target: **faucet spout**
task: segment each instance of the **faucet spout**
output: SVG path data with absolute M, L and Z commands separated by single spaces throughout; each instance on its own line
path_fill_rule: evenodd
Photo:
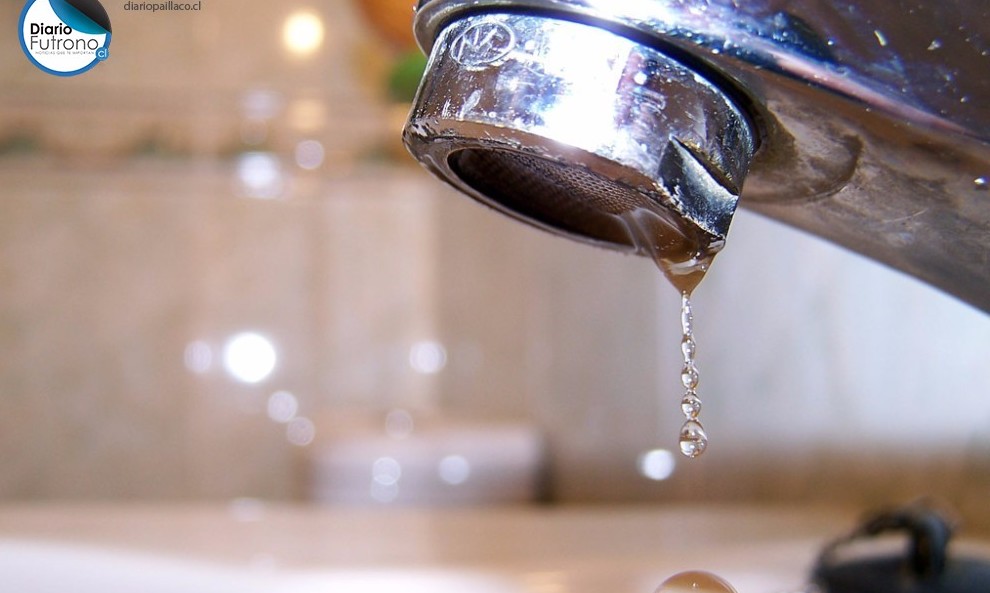
M 922 3 L 905 0 L 892 7 L 852 1 L 618 0 L 420 0 L 415 25 L 417 40 L 432 57 L 403 136 L 408 148 L 431 171 L 465 193 L 503 213 L 557 234 L 679 265 L 700 254 L 711 257 L 724 243 L 735 208 L 740 205 L 810 232 L 906 272 L 990 312 L 990 79 L 984 75 L 990 60 L 990 4 L 962 0 Z M 645 243 L 629 230 L 650 220 L 650 238 Z
M 713 254 L 724 242 L 757 140 L 749 115 L 708 76 L 658 50 L 599 27 L 540 15 L 505 13 L 467 15 L 442 30 L 433 47 L 430 65 L 404 134 L 407 147 L 437 175 L 474 198 L 520 220 L 552 232 L 595 244 L 676 262 Z M 649 237 L 630 231 L 630 217 L 651 221 Z

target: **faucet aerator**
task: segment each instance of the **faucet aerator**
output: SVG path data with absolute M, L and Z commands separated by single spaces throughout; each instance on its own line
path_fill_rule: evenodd
M 601 28 L 577 22 L 533 14 L 493 13 L 470 15 L 450 23 L 436 37 L 429 65 L 403 136 L 409 151 L 436 175 L 468 195 L 508 215 L 554 233 L 606 247 L 649 255 L 651 250 L 628 232 L 628 215 L 656 217 L 698 251 L 723 244 L 758 140 L 746 113 L 708 76 L 649 46 Z

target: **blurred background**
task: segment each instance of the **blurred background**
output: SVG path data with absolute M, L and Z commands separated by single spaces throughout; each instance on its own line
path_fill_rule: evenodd
M 696 338 L 709 451 L 693 462 L 674 454 L 681 418 L 679 298 L 650 262 L 561 240 L 493 214 L 435 182 L 405 155 L 398 136 L 422 62 L 410 34 L 409 0 L 276 2 L 205 0 L 197 12 L 136 12 L 105 1 L 114 29 L 109 61 L 78 77 L 45 75 L 26 60 L 12 34 L 0 40 L 0 501 L 168 501 L 254 499 L 364 505 L 502 503 L 837 502 L 867 507 L 933 494 L 953 505 L 974 529 L 990 530 L 990 318 L 899 273 L 745 211 L 738 213 L 725 250 L 695 294 Z M 14 30 L 23 2 L 0 3 L 0 30 Z

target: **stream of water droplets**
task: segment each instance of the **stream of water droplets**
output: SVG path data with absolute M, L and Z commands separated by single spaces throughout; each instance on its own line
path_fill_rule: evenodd
M 680 430 L 679 445 L 682 454 L 691 458 L 697 457 L 704 452 L 708 444 L 708 437 L 699 420 L 702 405 L 697 393 L 697 388 L 699 381 L 699 374 L 695 361 L 696 345 L 693 332 L 693 313 L 689 293 L 683 292 L 681 300 L 681 320 L 682 336 L 681 347 L 683 358 L 683 365 L 681 373 L 681 381 L 685 391 L 681 401 L 681 408 L 685 421 Z
M 655 212 L 642 210 L 624 213 L 621 217 L 638 252 L 651 256 L 663 274 L 681 294 L 681 325 L 682 333 L 681 348 L 683 359 L 681 381 L 685 390 L 681 400 L 681 410 L 685 418 L 679 434 L 679 447 L 682 454 L 690 458 L 697 458 L 708 448 L 708 436 L 699 419 L 702 404 L 697 392 L 699 376 L 695 360 L 696 348 L 693 313 L 690 297 L 692 292 L 707 272 L 715 254 L 723 247 L 724 242 L 702 232 L 692 232 L 674 217 L 662 217 Z

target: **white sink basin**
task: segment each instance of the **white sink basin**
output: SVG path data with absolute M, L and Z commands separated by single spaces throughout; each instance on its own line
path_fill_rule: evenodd
M 382 593 L 389 592 L 414 593 L 513 593 L 526 590 L 510 580 L 489 574 L 431 570 L 376 570 L 284 571 L 262 566 L 246 568 L 118 551 L 56 544 L 0 540 L 0 589 L 5 593 L 197 593 Z
M 652 593 L 665 578 L 684 570 L 708 570 L 725 578 L 741 593 L 776 593 L 798 590 L 821 543 L 849 527 L 848 514 L 747 509 L 589 510 L 551 510 L 525 509 L 379 512 L 266 507 L 260 504 L 248 509 L 162 507 L 150 508 L 0 508 L 0 593 L 621 593 Z
M 281 570 L 260 566 L 246 568 L 127 552 L 55 544 L 0 540 L 0 591 L 7 593 L 244 593 L 553 593 L 596 591 L 607 593 L 626 591 L 633 593 L 654 591 L 658 584 L 678 570 L 655 567 L 626 568 L 623 573 L 603 569 L 517 573 L 510 570 L 475 569 L 445 569 Z M 762 570 L 757 562 L 751 569 L 733 569 L 722 573 L 740 592 L 780 593 L 785 590 L 795 590 L 800 581 L 778 571 Z

